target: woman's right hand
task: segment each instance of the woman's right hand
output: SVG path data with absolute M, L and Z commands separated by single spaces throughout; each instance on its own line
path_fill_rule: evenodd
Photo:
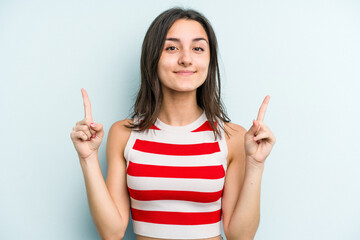
M 80 160 L 84 160 L 85 161 L 96 154 L 101 143 L 104 135 L 103 126 L 99 123 L 94 123 L 91 113 L 91 106 L 89 98 L 85 89 L 81 89 L 83 100 L 85 112 L 85 118 L 77 123 L 73 128 L 70 136 L 73 142 L 75 148 L 78 154 Z

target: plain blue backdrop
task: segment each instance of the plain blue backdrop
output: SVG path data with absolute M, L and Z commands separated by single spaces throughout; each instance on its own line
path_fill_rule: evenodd
M 360 2 L 355 0 L 253 1 L 92 1 L 0 0 L 0 138 L 1 156 L 0 179 L 0 239 L 99 239 L 89 211 L 82 172 L 70 136 L 71 129 L 84 115 L 80 89 L 85 88 L 90 96 L 94 120 L 103 124 L 106 135 L 100 149 L 100 161 L 104 177 L 107 171 L 105 149 L 108 130 L 113 123 L 129 115 L 139 83 L 139 63 L 142 40 L 152 20 L 163 11 L 172 6 L 191 7 L 203 13 L 212 23 L 218 38 L 224 102 L 233 122 L 249 128 L 265 95 L 270 94 L 271 98 L 265 120 L 277 137 L 277 142 L 266 162 L 262 185 L 260 225 L 255 240 L 277 240 L 360 239 L 359 217 L 360 213 L 359 138 L 360 44 Z M 135 239 L 130 223 L 125 239 Z

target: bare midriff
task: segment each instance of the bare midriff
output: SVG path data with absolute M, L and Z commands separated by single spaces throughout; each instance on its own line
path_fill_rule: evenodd
M 166 239 L 160 238 L 162 239 L 156 238 L 152 238 L 139 235 L 136 235 L 136 239 L 139 240 L 175 240 L 173 239 Z M 215 237 L 209 238 L 202 238 L 201 240 L 222 240 L 221 236 L 220 235 Z M 195 240 L 199 240 L 200 239 L 193 239 Z

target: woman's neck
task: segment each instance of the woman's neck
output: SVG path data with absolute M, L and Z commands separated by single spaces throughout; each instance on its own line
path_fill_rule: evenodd
M 196 91 L 192 92 L 180 93 L 179 92 L 173 93 L 163 93 L 163 99 L 161 107 L 158 118 L 163 122 L 169 125 L 178 126 L 183 126 L 191 123 L 200 117 L 203 111 L 197 104 L 196 97 Z

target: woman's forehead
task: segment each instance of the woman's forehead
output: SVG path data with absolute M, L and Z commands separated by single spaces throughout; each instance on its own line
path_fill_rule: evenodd
M 194 20 L 184 19 L 180 19 L 176 21 L 175 21 L 173 25 L 170 28 L 167 34 L 166 39 L 180 39 L 178 40 L 185 39 L 199 39 L 203 38 L 204 39 L 208 42 L 208 38 L 206 32 L 203 27 L 200 23 Z

